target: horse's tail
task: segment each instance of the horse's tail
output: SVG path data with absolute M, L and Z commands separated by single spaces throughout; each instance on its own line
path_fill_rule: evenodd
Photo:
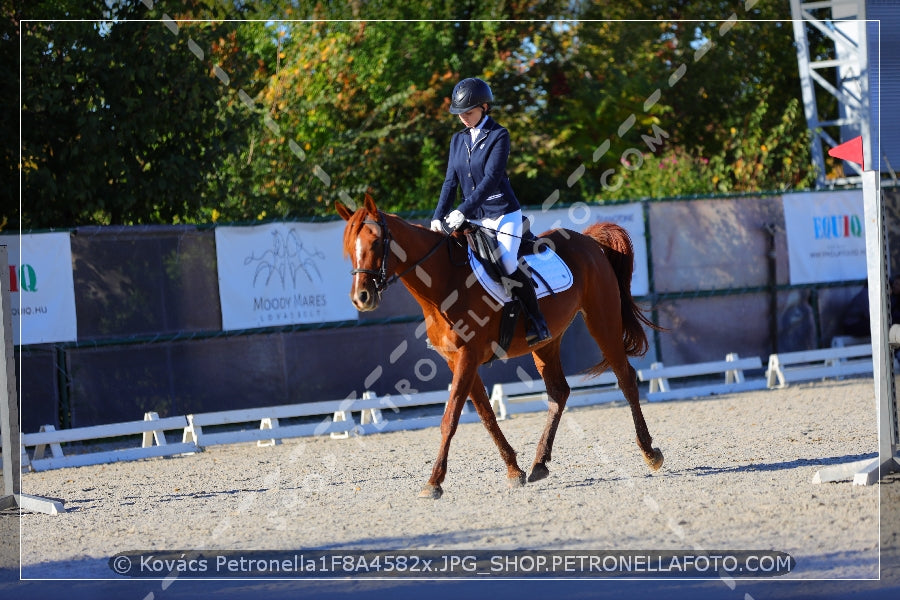
M 642 308 L 634 302 L 631 292 L 631 282 L 634 266 L 634 255 L 633 244 L 627 231 L 619 225 L 607 222 L 593 224 L 586 228 L 583 233 L 598 242 L 601 246 L 615 273 L 619 287 L 623 325 L 623 340 L 625 352 L 629 356 L 644 356 L 648 350 L 649 344 L 644 326 L 657 330 L 665 330 L 651 321 L 644 314 Z M 593 374 L 601 374 L 609 365 L 605 358 L 602 362 L 588 370 Z

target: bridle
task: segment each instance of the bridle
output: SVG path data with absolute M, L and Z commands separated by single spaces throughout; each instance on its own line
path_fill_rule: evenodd
M 387 265 L 390 255 L 390 243 L 392 239 L 382 212 L 378 211 L 379 220 L 375 221 L 370 219 L 364 219 L 363 225 L 370 224 L 379 226 L 381 230 L 381 243 L 383 248 L 381 264 L 379 270 L 355 268 L 351 270 L 351 275 L 355 275 L 361 273 L 372 276 L 375 284 L 375 289 L 379 294 L 385 290 L 393 281 L 388 279 L 387 270 Z
M 387 271 L 387 266 L 390 256 L 390 247 L 393 240 L 389 230 L 383 213 L 378 211 L 378 220 L 364 219 L 363 224 L 378 225 L 381 230 L 382 257 L 380 267 L 376 269 L 367 269 L 355 268 L 350 271 L 352 276 L 360 273 L 372 276 L 375 286 L 375 290 L 379 295 L 391 285 L 406 275 L 433 255 L 439 247 L 452 238 L 446 234 L 429 252 L 402 272 L 389 277 Z

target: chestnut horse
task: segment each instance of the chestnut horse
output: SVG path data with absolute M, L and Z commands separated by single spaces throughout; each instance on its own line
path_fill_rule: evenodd
M 342 246 L 352 262 L 351 300 L 359 311 L 373 311 L 379 304 L 382 291 L 399 278 L 423 309 L 429 341 L 447 362 L 454 375 L 440 429 L 442 439 L 432 473 L 419 497 L 440 498 L 446 473 L 449 445 L 468 397 L 497 446 L 506 465 L 509 487 L 519 487 L 525 484 L 525 474 L 516 463 L 516 454 L 500 429 L 477 368 L 493 358 L 501 320 L 501 307 L 476 283 L 471 269 L 461 255 L 453 259 L 445 246 L 449 237 L 380 211 L 368 194 L 363 208 L 354 211 L 336 202 L 337 213 L 347 222 Z M 590 225 L 583 234 L 558 228 L 539 237 L 554 249 L 572 270 L 574 282 L 570 288 L 539 300 L 553 338 L 530 348 L 525 341 L 525 324 L 521 318 L 505 356 L 513 357 L 531 353 L 549 396 L 549 412 L 528 480 L 532 482 L 548 477 L 553 441 L 570 391 L 560 359 L 560 338 L 580 311 L 591 335 L 602 350 L 603 360 L 588 371 L 596 375 L 611 367 L 632 412 L 640 450 L 652 471 L 660 468 L 664 460 L 661 451 L 654 447 L 640 407 L 636 374 L 627 357 L 644 355 L 649 345 L 642 324 L 656 329 L 632 299 L 630 288 L 634 260 L 632 243 L 626 231 L 612 222 Z

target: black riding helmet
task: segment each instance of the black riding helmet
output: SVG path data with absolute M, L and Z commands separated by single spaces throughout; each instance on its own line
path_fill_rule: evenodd
M 464 113 L 474 108 L 486 103 L 490 105 L 493 101 L 493 96 L 490 88 L 487 83 L 480 79 L 476 78 L 467 78 L 460 81 L 454 88 L 451 97 L 451 104 L 449 112 L 456 115 Z M 489 106 L 486 112 L 490 110 Z

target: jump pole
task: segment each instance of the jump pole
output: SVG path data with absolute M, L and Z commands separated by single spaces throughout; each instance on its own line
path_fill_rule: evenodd
M 865 235 L 874 385 L 878 431 L 879 437 L 877 458 L 826 468 L 816 473 L 813 482 L 837 481 L 852 478 L 854 485 L 869 485 L 878 481 L 886 474 L 900 470 L 900 449 L 892 351 L 889 339 L 888 262 L 888 248 L 884 217 L 883 201 L 880 188 L 880 171 L 863 170 L 862 175 L 864 206 Z M 857 163 L 864 167 L 862 136 L 830 149 L 830 155 Z
M 6 509 L 18 506 L 22 510 L 52 514 L 65 512 L 61 502 L 20 493 L 21 457 L 21 446 L 20 425 L 16 387 L 11 309 L 10 276 L 8 262 L 8 247 L 0 244 L 0 303 L 2 311 L 0 322 L 0 376 L 0 433 L 2 440 L 3 493 L 0 497 L 0 509 Z

